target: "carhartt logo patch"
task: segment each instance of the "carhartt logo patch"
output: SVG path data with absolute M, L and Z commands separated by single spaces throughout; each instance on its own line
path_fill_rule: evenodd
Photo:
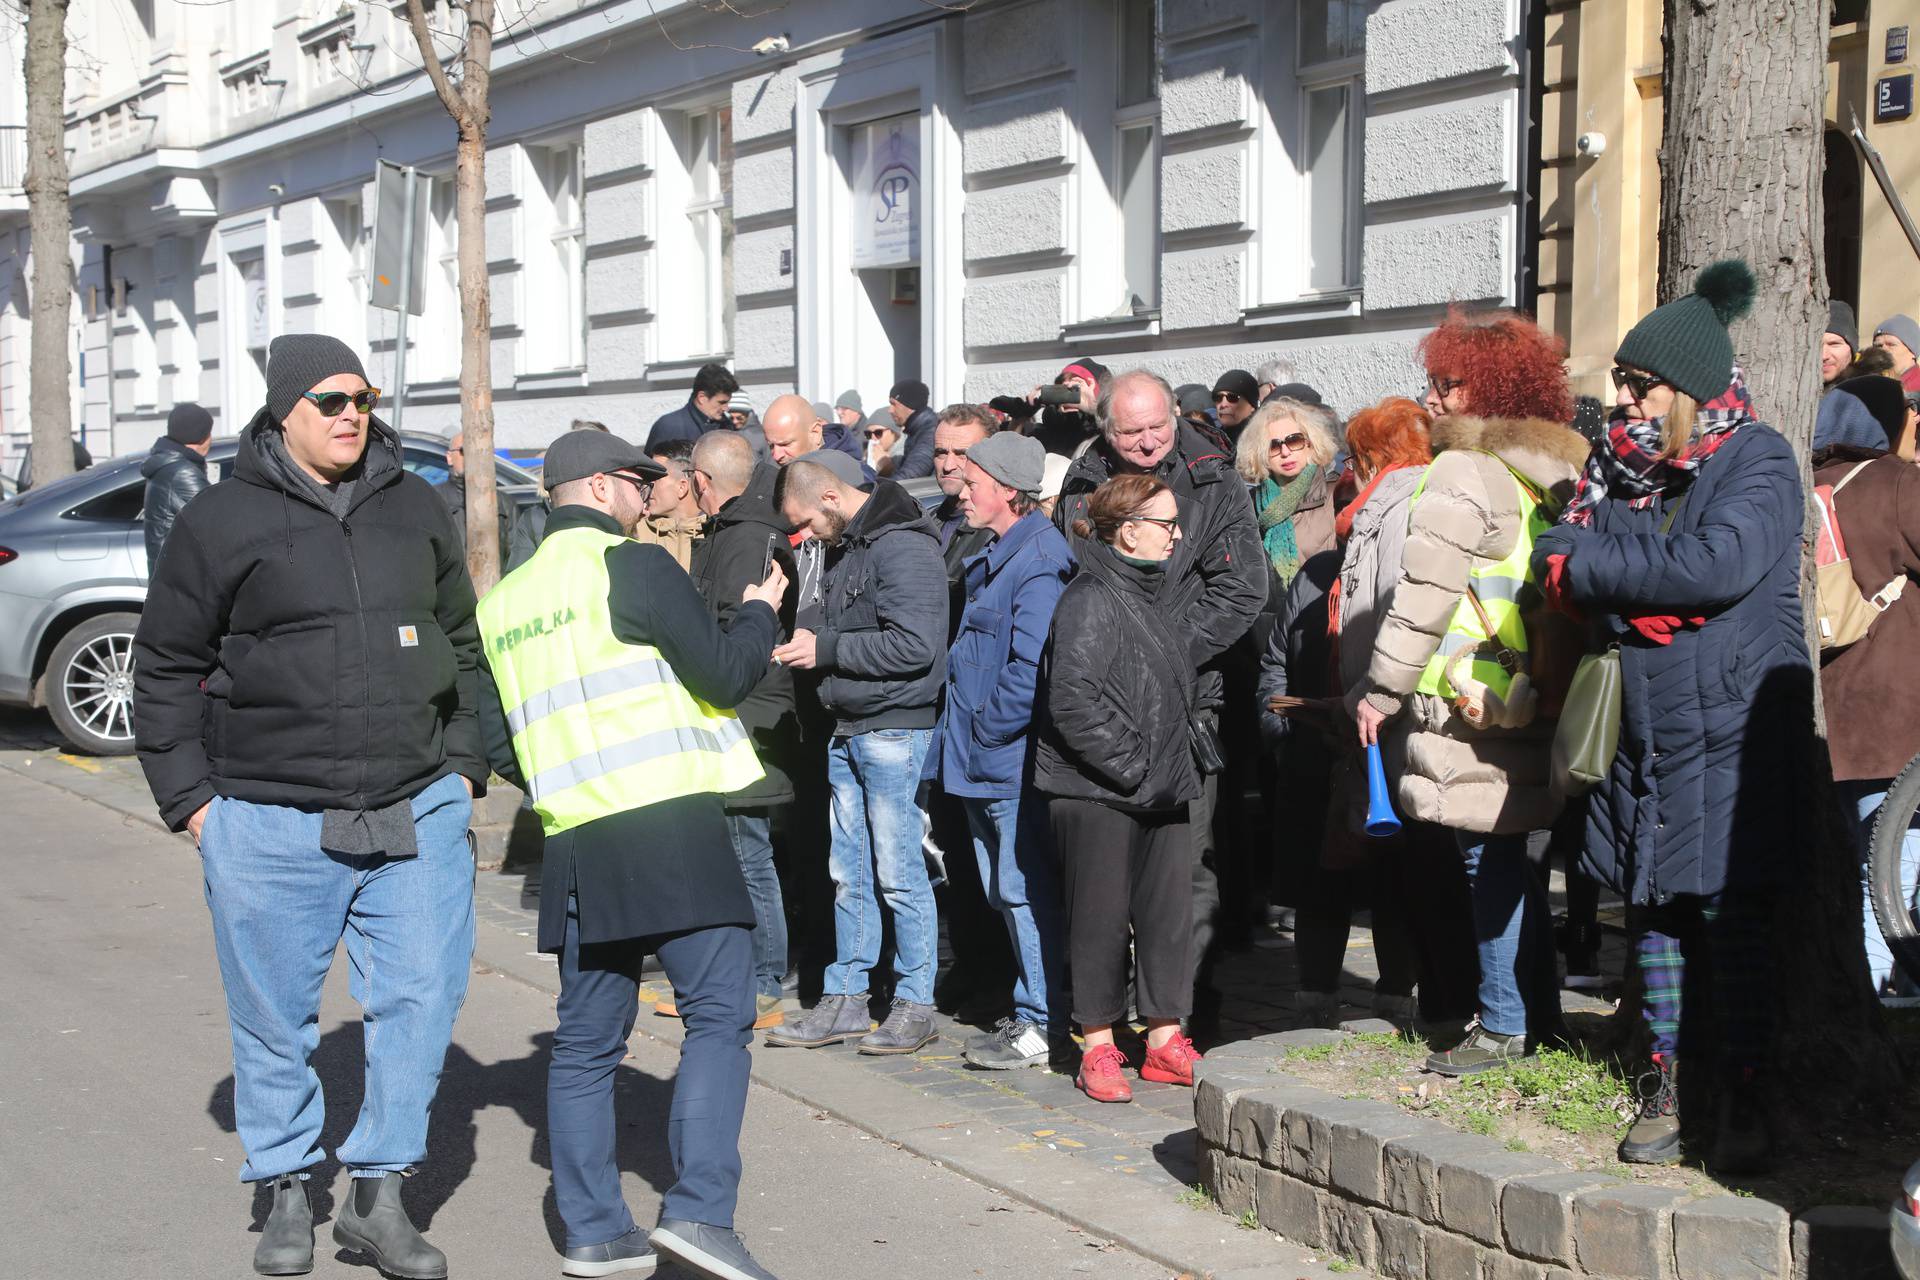
M 398 627 L 398 639 L 400 647 L 418 647 L 419 641 L 417 627 L 410 625 Z

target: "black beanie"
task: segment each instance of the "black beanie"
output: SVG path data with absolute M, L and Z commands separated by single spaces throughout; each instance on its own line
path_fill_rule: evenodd
M 1844 339 L 1850 349 L 1858 350 L 1858 327 L 1854 313 L 1850 305 L 1843 301 L 1833 299 L 1830 303 L 1829 320 L 1824 332 L 1836 334 Z
M 1876 375 L 1868 375 L 1848 379 L 1837 384 L 1833 391 L 1850 395 L 1860 402 L 1886 435 L 1890 450 L 1896 445 L 1904 429 L 1906 402 L 1904 389 L 1898 379 Z
M 1296 382 L 1276 384 L 1263 403 L 1284 398 L 1315 406 L 1323 406 L 1324 402 L 1317 390 L 1308 384 Z
M 302 395 L 318 384 L 338 374 L 350 373 L 367 382 L 360 358 L 346 344 L 330 336 L 315 334 L 287 334 L 273 339 L 269 349 L 266 374 L 266 408 L 275 422 L 284 424 Z
M 191 402 L 182 402 L 173 407 L 167 418 L 166 437 L 178 443 L 188 445 L 200 444 L 212 435 L 213 422 L 210 412 L 199 404 Z
M 895 384 L 890 391 L 890 398 L 897 401 L 916 413 L 928 407 L 930 396 L 929 388 L 922 382 L 915 380 L 904 380 Z
M 1731 383 L 1735 356 L 1727 327 L 1749 309 L 1756 287 L 1755 277 L 1745 261 L 1729 259 L 1706 266 L 1696 279 L 1694 290 L 1652 311 L 1627 333 L 1616 352 L 1617 362 L 1651 373 L 1702 404 L 1720 395 Z
M 1258 382 L 1250 372 L 1238 369 L 1231 369 L 1220 375 L 1213 387 L 1214 393 L 1227 392 L 1238 395 L 1243 402 L 1256 406 L 1259 402 Z

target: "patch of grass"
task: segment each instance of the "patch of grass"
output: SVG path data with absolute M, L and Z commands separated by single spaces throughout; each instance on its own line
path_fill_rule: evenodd
M 1328 1270 L 1335 1273 L 1344 1273 L 1355 1272 L 1361 1269 L 1359 1263 L 1344 1257 L 1333 1259 L 1328 1264 Z
M 1513 1152 L 1525 1152 L 1530 1150 L 1529 1144 L 1523 1139 L 1516 1136 L 1509 1139 L 1505 1145 L 1507 1150 Z
M 1490 1110 L 1468 1109 L 1458 1113 L 1462 1124 L 1467 1131 L 1484 1136 L 1492 1136 L 1497 1126 L 1497 1116 Z
M 1247 1209 L 1236 1221 L 1236 1225 L 1242 1230 L 1258 1230 L 1260 1225 L 1255 1209 Z
M 1321 1043 L 1290 1048 L 1284 1059 L 1311 1062 L 1324 1062 L 1332 1059 L 1338 1049 L 1343 1046 L 1336 1040 Z
M 1601 1064 L 1587 1057 L 1556 1050 L 1544 1050 L 1532 1061 L 1463 1078 L 1457 1091 L 1458 1105 L 1475 1112 L 1484 1108 L 1527 1112 L 1547 1125 L 1576 1136 L 1611 1130 L 1632 1113 L 1633 1101 L 1629 1088 Z
M 1177 1199 L 1180 1204 L 1191 1209 L 1208 1210 L 1214 1208 L 1216 1203 L 1213 1195 L 1203 1184 L 1195 1183 L 1178 1193 Z

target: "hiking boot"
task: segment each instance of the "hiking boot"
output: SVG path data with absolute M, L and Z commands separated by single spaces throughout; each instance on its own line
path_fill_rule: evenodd
M 288 1173 L 272 1179 L 273 1202 L 254 1255 L 253 1267 L 258 1274 L 270 1276 L 304 1275 L 312 1271 L 314 1254 L 313 1217 L 306 1181 L 297 1173 Z
M 752 1025 L 753 1030 L 763 1030 L 783 1025 L 785 1021 L 785 1013 L 781 995 L 756 995 L 756 1018 Z
M 1758 1175 L 1770 1171 L 1773 1161 L 1771 1137 L 1763 1091 L 1753 1073 L 1744 1073 L 1741 1078 L 1724 1086 L 1718 1099 L 1715 1142 L 1709 1164 L 1714 1173 L 1722 1175 Z
M 814 1008 L 789 1021 L 783 1022 L 783 1029 L 769 1032 L 765 1044 L 773 1046 L 816 1048 L 864 1036 L 873 1025 L 867 1011 L 867 993 L 853 995 L 823 995 Z
M 858 1053 L 870 1055 L 901 1055 L 915 1053 L 938 1036 L 934 1007 L 929 1004 L 920 1004 L 902 999 L 894 999 L 888 1016 L 881 1025 L 858 1041 Z
M 561 1272 L 570 1277 L 600 1277 L 622 1273 L 645 1273 L 655 1270 L 658 1259 L 645 1231 L 637 1227 L 624 1236 L 602 1244 L 565 1249 Z
M 404 1280 L 445 1280 L 448 1273 L 446 1255 L 426 1241 L 412 1224 L 401 1202 L 401 1188 L 405 1174 L 388 1172 L 376 1177 L 355 1177 L 333 1228 L 334 1243 L 343 1249 L 370 1255 L 381 1273 Z
M 1618 1154 L 1621 1162 L 1642 1164 L 1676 1164 L 1681 1159 L 1681 1132 L 1676 1088 L 1677 1060 L 1656 1052 L 1652 1057 L 1652 1070 L 1640 1076 L 1636 1084 L 1641 1103 L 1638 1117 L 1620 1144 Z
M 1451 1077 L 1471 1075 L 1531 1060 L 1524 1034 L 1502 1035 L 1486 1030 L 1476 1019 L 1468 1024 L 1465 1036 L 1453 1049 L 1429 1055 L 1424 1070 Z
M 711 1225 L 683 1220 L 663 1218 L 651 1235 L 652 1244 L 663 1254 L 700 1274 L 722 1280 L 777 1280 L 774 1276 L 755 1260 L 735 1232 Z
M 1337 1030 L 1340 1022 L 1341 1002 L 1337 992 L 1316 992 L 1300 991 L 1294 996 L 1295 1029 L 1313 1028 Z
M 1128 1103 L 1132 1101 L 1132 1091 L 1123 1073 L 1125 1059 L 1117 1047 L 1108 1044 L 1095 1046 L 1085 1051 L 1075 1083 L 1092 1100 L 1108 1103 Z
M 1149 1045 L 1139 1074 L 1144 1081 L 1193 1087 L 1193 1065 L 1203 1059 L 1190 1039 L 1177 1033 L 1158 1049 Z
M 983 1069 L 998 1070 L 1022 1068 L 1047 1062 L 1050 1056 L 1051 1046 L 1046 1029 L 1034 1023 L 1014 1018 L 1003 1018 L 990 1034 L 973 1039 L 965 1048 L 964 1057 L 969 1064 Z
M 1401 1031 L 1409 1030 L 1415 1023 L 1418 1013 L 1417 999 L 1412 995 L 1396 995 L 1376 992 L 1371 999 L 1371 1008 L 1375 1016 L 1391 1023 Z

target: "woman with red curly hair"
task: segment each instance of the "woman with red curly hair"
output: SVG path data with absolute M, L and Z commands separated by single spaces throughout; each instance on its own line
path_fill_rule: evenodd
M 1564 367 L 1564 344 L 1518 312 L 1500 311 L 1470 314 L 1453 307 L 1443 323 L 1423 338 L 1415 350 L 1429 376 L 1425 408 L 1433 419 L 1468 413 L 1480 418 L 1537 419 L 1567 424 L 1574 417 L 1574 404 Z

